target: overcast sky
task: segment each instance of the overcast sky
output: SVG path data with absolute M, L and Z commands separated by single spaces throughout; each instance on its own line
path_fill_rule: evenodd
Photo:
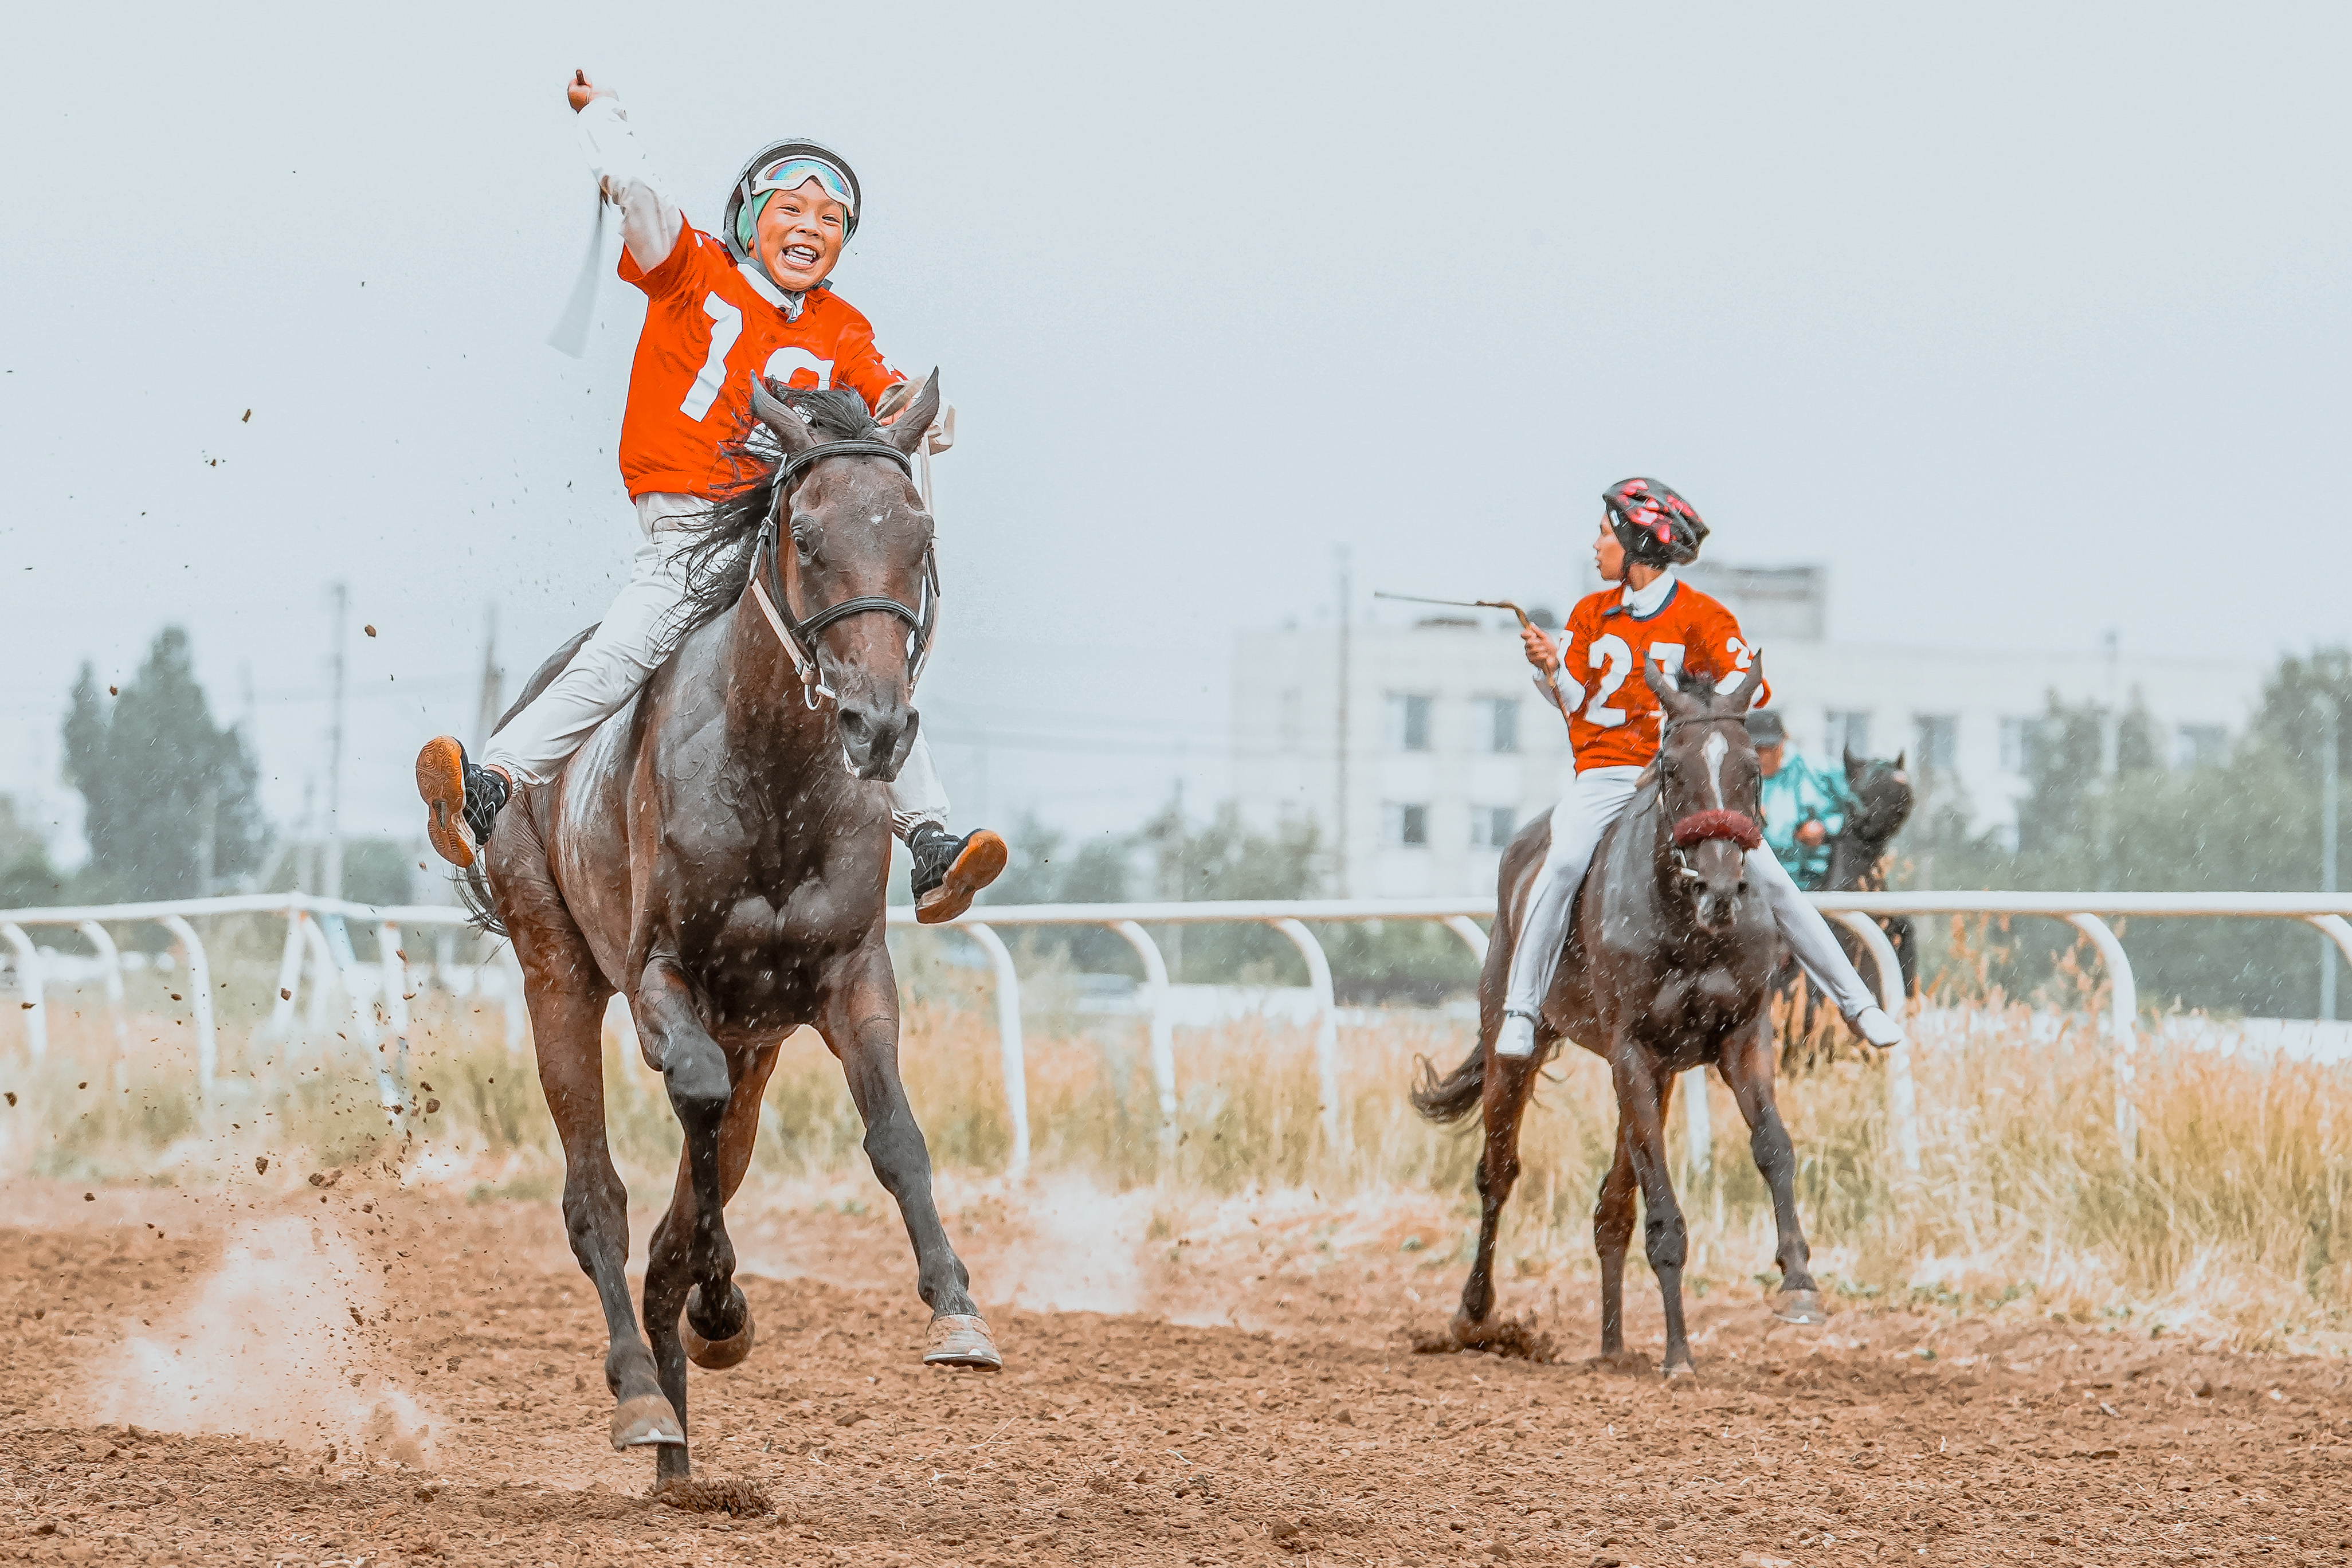
M 604 607 L 635 536 L 613 456 L 641 297 L 609 278 L 584 361 L 543 345 L 578 264 L 594 205 L 560 90 L 575 64 L 613 85 L 694 220 L 710 226 L 734 169 L 765 137 L 813 133 L 849 153 L 870 205 L 835 280 L 903 370 L 940 369 L 961 442 L 939 466 L 946 635 L 922 704 L 963 819 L 1033 805 L 1084 829 L 1138 821 L 1183 765 L 1205 795 L 1220 787 L 1234 628 L 1331 614 L 1333 547 L 1353 546 L 1358 584 L 1568 602 L 1604 484 L 1636 471 L 1665 477 L 1705 512 L 1721 560 L 1831 562 L 1832 636 L 1860 641 L 2088 648 L 2111 626 L 2128 653 L 2226 646 L 2234 658 L 2345 640 L 2351 545 L 2337 489 L 2347 401 L 2347 13 L 2339 6 L 846 6 L 653 7 L 56 5 L 15 13 L 0 68 L 15 187 L 0 263 L 0 789 L 58 797 L 55 730 L 78 664 L 120 679 L 166 621 L 188 626 L 217 713 L 253 714 L 273 813 L 290 823 L 325 765 L 327 584 L 352 584 L 348 828 L 414 831 L 410 758 L 436 730 L 469 731 L 487 604 L 512 679 Z

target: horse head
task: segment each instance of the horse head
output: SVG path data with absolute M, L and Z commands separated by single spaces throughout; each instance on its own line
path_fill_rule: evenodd
M 1730 929 L 1748 888 L 1745 854 L 1761 843 L 1759 807 L 1762 773 L 1755 748 L 1741 721 L 1763 679 L 1759 657 L 1738 686 L 1727 694 L 1703 680 L 1685 689 L 1654 661 L 1644 660 L 1644 678 L 1660 702 L 1664 716 L 1659 758 L 1659 810 L 1670 837 L 1675 880 L 1693 895 L 1693 920 L 1699 929 L 1715 934 Z
M 1906 752 L 1890 761 L 1861 759 L 1849 750 L 1843 753 L 1843 767 L 1854 805 L 1846 813 L 1843 829 L 1833 842 L 1825 886 L 1835 890 L 1860 887 L 1871 877 L 1890 843 L 1906 823 L 1915 805 L 1915 789 L 1906 766 Z
M 940 407 L 936 369 L 892 426 L 874 423 L 854 391 L 772 394 L 755 377 L 752 410 L 782 447 L 773 505 L 777 537 L 773 570 L 765 583 L 811 671 L 835 697 L 839 738 L 851 770 L 862 779 L 894 780 L 913 744 L 919 719 L 910 701 L 938 585 L 932 554 L 934 525 L 910 477 L 911 462 Z

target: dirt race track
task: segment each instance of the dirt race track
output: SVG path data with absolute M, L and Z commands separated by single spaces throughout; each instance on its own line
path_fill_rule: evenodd
M 1376 1226 L 1308 1231 L 1298 1215 L 1248 1215 L 1242 1239 L 1160 1242 L 1144 1310 L 1116 1313 L 991 1306 L 1008 1370 L 993 1377 L 920 1369 L 922 1318 L 895 1217 L 777 1205 L 737 1225 L 760 1342 L 742 1368 L 693 1378 L 697 1475 L 757 1481 L 774 1510 L 756 1518 L 685 1511 L 644 1500 L 651 1463 L 605 1447 L 601 1324 L 551 1205 L 465 1205 L 352 1184 L 236 1200 L 161 1190 L 83 1194 L 17 1183 L 0 1250 L 0 1311 L 10 1324 L 0 1390 L 0 1560 L 122 1563 L 1810 1563 L 2352 1562 L 2352 1416 L 2345 1363 L 2232 1355 L 2042 1320 L 1843 1311 L 1820 1331 L 1774 1325 L 1755 1296 L 1694 1302 L 1700 1378 L 1681 1386 L 1588 1367 L 1596 1315 L 1583 1288 L 1515 1282 L 1508 1303 L 1542 1309 L 1561 1349 L 1555 1364 L 1408 1352 L 1403 1331 L 1441 1322 L 1461 1268 L 1417 1259 Z M 985 1301 L 1034 1299 L 1035 1238 L 1003 1194 L 958 1202 L 952 1223 Z M 1628 1274 L 1634 1342 L 1656 1347 L 1655 1292 L 1640 1268 Z

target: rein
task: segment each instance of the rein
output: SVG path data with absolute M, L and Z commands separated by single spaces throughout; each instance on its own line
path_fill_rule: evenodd
M 860 615 L 878 613 L 895 616 L 908 624 L 911 633 L 908 655 L 908 679 L 910 690 L 919 679 L 936 626 L 940 595 L 935 550 L 927 542 L 923 561 L 923 597 L 919 612 L 890 597 L 865 595 L 835 603 L 802 618 L 794 615 L 782 577 L 779 521 L 792 484 L 817 463 L 833 458 L 881 457 L 892 461 L 913 480 L 913 461 L 895 446 L 882 441 L 857 439 L 817 444 L 786 458 L 775 473 L 771 508 L 758 535 L 749 585 L 751 593 L 787 652 L 803 684 L 804 707 L 816 709 L 820 698 L 837 700 L 837 694 L 824 682 L 818 665 L 817 637 L 836 623 Z

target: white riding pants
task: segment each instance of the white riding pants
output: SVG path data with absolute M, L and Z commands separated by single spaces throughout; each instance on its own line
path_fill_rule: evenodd
M 707 517 L 709 501 L 691 495 L 650 493 L 636 499 L 637 518 L 645 537 L 635 552 L 630 577 L 593 636 L 579 648 L 562 672 L 489 742 L 479 763 L 502 766 L 520 784 L 545 783 L 601 723 L 628 702 L 675 648 L 677 639 L 677 613 L 686 595 L 685 551 L 692 537 L 687 522 Z M 945 826 L 950 805 L 934 766 L 927 742 L 919 731 L 905 764 L 889 788 L 895 830 L 903 837 L 924 821 Z
M 1590 769 L 1577 774 L 1552 812 L 1550 847 L 1533 885 L 1510 969 L 1504 1010 L 1533 1019 L 1538 1016 L 1563 952 L 1572 900 L 1604 831 L 1627 808 L 1643 769 L 1624 766 Z M 1877 1003 L 1832 934 L 1826 921 L 1800 890 L 1767 846 L 1746 854 L 1748 882 L 1762 890 L 1781 938 L 1803 969 L 1848 1018 Z

